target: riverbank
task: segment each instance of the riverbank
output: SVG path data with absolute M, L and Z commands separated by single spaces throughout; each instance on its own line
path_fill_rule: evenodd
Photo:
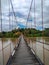
M 30 28 L 26 29 L 19 29 L 15 30 L 17 29 L 7 32 L 0 32 L 0 38 L 4 37 L 7 38 L 16 38 L 20 36 L 22 33 L 24 36 L 31 37 L 49 37 L 49 28 L 47 28 L 41 31 L 42 30 L 38 30 L 33 28 L 30 29 Z

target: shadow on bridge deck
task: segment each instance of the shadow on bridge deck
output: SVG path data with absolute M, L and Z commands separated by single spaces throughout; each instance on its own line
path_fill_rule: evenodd
M 19 45 L 17 49 L 15 49 L 15 53 L 9 60 L 7 64 L 8 65 L 40 65 L 40 64 L 34 55 L 31 51 L 29 47 L 27 46 L 25 41 L 22 35 L 21 38 Z

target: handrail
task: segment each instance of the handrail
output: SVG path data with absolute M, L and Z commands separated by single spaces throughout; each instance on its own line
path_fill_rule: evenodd
M 18 46 L 19 42 L 18 43 L 19 39 L 19 37 L 17 43 L 16 42 L 17 46 L 16 45 L 12 47 L 12 43 L 11 42 L 7 45 L 4 47 L 3 46 L 3 41 L 2 44 L 2 49 L 0 50 L 0 54 L 2 51 L 3 62 L 2 60 L 3 65 L 4 65 L 4 63 L 8 64 L 7 63 L 9 59 L 11 55 L 12 56 L 14 50 L 16 49 L 14 48 Z M 9 52 L 10 55 L 8 55 L 7 62 L 4 62 L 5 57 L 4 56 L 4 52 L 6 54 L 4 50 L 5 49 L 7 49 L 8 50 L 7 48 L 9 48 Z M 7 52 L 8 52 L 8 51 L 7 50 Z
M 39 41 L 41 41 L 33 40 L 33 41 L 31 39 L 32 43 L 30 42 L 30 39 L 29 39 L 29 42 L 28 41 L 27 38 L 25 39 L 29 47 L 31 48 L 31 50 L 35 54 L 35 56 L 39 57 L 37 59 L 39 59 L 39 61 L 41 61 L 43 64 L 45 64 L 45 62 L 47 62 L 47 61 L 45 61 L 46 58 L 45 58 L 47 54 L 45 55 L 46 52 L 45 51 L 47 51 L 49 53 L 49 49 L 44 46 L 44 44 L 46 45 L 49 45 L 49 44 L 44 43 Z M 35 43 L 37 42 L 39 42 L 39 44 L 42 43 L 43 45 L 42 47 L 43 50 L 41 51 L 42 59 L 41 56 L 39 55 L 40 54 L 40 50 L 39 50 L 38 49 L 36 50 L 36 43 L 34 48 L 33 41 L 36 41 Z M 31 44 L 33 45 L 31 46 Z M 37 53 L 38 51 L 39 53 Z M 30 44 L 29 43 L 30 43 Z M 37 44 L 38 45 L 38 44 Z M 38 47 L 38 46 L 37 46 Z M 49 63 L 49 62 L 48 62 Z
M 4 49 L 10 45 L 9 43 L 8 45 L 3 48 Z M 0 50 L 1 52 L 2 50 L 3 49 Z
M 39 42 L 43 44 L 49 45 L 48 43 L 39 41 L 36 40 L 32 40 L 34 41 Z M 30 40 L 32 41 L 31 39 Z

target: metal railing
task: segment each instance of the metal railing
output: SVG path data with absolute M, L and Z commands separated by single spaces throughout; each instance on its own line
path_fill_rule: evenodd
M 9 42 L 9 44 L 7 44 L 8 42 L 8 40 L 6 44 L 8 45 L 6 45 L 4 47 L 4 43 L 1 39 L 2 43 L 1 41 L 2 47 L 2 49 L 0 51 L 0 65 L 6 65 L 11 55 L 13 56 L 14 54 L 14 48 L 18 46 L 19 41 L 18 40 L 20 39 L 16 39 L 16 42 L 14 46 L 13 44 L 15 43 Z
M 49 44 L 45 43 L 35 40 L 32 41 L 31 39 L 27 38 L 26 38 L 28 45 L 31 49 L 31 50 L 35 55 L 36 56 L 37 56 L 39 61 L 40 61 L 45 65 L 49 65 Z

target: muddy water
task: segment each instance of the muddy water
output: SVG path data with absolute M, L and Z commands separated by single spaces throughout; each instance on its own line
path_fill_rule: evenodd
M 29 46 L 30 44 L 30 46 L 34 51 L 35 53 L 45 65 L 49 65 L 49 37 L 41 38 L 43 37 L 38 37 L 34 38 L 30 38 L 30 41 L 31 39 Z M 4 39 L 0 38 L 0 65 L 6 65 L 7 61 L 8 61 L 9 57 L 13 51 L 14 47 L 18 44 L 17 43 L 18 40 L 14 38 L 2 38 Z
M 14 49 L 17 44 L 18 40 L 14 38 L 2 38 L 4 39 L 0 38 L 0 65 L 6 65 L 7 62 Z
M 38 37 L 34 38 L 30 38 L 30 42 L 29 46 L 30 46 L 33 51 L 34 49 L 34 53 L 39 57 L 37 58 L 41 58 L 40 59 L 44 64 L 45 65 L 49 65 L 49 37 L 41 38 L 43 37 Z

